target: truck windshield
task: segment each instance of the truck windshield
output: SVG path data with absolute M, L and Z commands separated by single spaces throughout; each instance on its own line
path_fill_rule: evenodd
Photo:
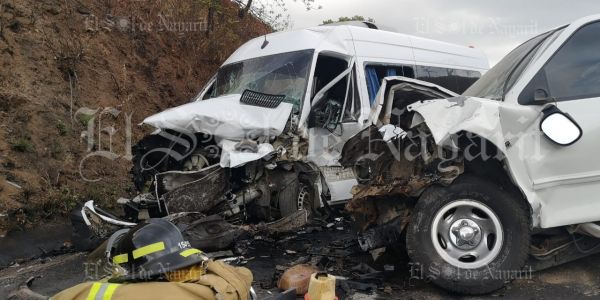
M 527 41 L 516 48 L 507 55 L 491 69 L 487 72 L 469 88 L 462 95 L 467 96 L 503 101 L 505 93 L 509 90 L 519 77 L 529 63 L 539 50 L 546 40 L 552 40 L 562 31 L 563 27 L 539 35 Z
M 229 94 L 240 94 L 247 89 L 261 93 L 286 96 L 285 102 L 294 104 L 294 111 L 298 111 L 301 102 L 304 97 L 306 91 L 309 73 L 314 50 L 303 50 L 299 51 L 278 54 L 255 58 L 226 65 L 219 69 L 217 73 L 214 93 L 213 97 L 216 97 Z

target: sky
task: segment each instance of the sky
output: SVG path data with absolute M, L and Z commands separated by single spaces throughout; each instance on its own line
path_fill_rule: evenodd
M 301 1 L 286 0 L 292 30 L 321 24 L 323 20 L 332 19 L 336 21 L 338 17 L 359 15 L 374 19 L 377 24 L 391 28 L 398 32 L 425 37 L 481 49 L 487 56 L 492 66 L 511 50 L 531 37 L 556 27 L 567 24 L 581 17 L 594 14 L 600 14 L 600 0 L 504 0 L 500 1 L 480 0 L 369 0 L 315 0 L 315 5 L 323 8 L 308 11 Z

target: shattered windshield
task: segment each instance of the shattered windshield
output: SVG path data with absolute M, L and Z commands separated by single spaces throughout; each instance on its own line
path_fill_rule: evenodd
M 294 111 L 298 111 L 301 102 L 305 94 L 307 85 L 309 72 L 314 50 L 303 50 L 293 52 L 271 55 L 262 57 L 254 58 L 224 66 L 218 71 L 215 84 L 214 97 L 230 94 L 240 94 L 247 89 L 261 93 L 277 95 L 286 95 L 285 102 L 294 104 Z
M 465 96 L 484 98 L 494 100 L 503 100 L 505 92 L 509 90 L 519 77 L 529 63 L 539 50 L 546 40 L 552 40 L 562 32 L 563 27 L 555 30 L 544 33 L 529 40 L 517 47 L 506 56 L 462 94 Z M 551 35 L 553 37 L 548 39 Z

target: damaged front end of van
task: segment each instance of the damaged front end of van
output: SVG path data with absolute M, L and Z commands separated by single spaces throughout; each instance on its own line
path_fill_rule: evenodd
M 184 212 L 198 212 L 209 215 L 218 214 L 233 223 L 257 222 L 261 221 L 268 222 L 292 215 L 297 211 L 314 207 L 315 182 L 318 178 L 308 165 L 300 162 L 305 142 L 293 133 L 293 104 L 284 102 L 286 96 L 270 95 L 247 90 L 240 94 L 234 94 L 206 100 L 192 102 L 146 118 L 143 123 L 159 129 L 156 133 L 146 137 L 133 147 L 134 163 L 132 171 L 136 188 L 145 195 L 143 201 L 133 200 L 126 204 L 133 214 L 129 217 L 135 219 L 139 209 L 147 209 L 154 216 Z

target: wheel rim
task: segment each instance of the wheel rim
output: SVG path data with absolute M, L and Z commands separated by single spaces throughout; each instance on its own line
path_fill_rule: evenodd
M 313 199 L 309 186 L 303 183 L 300 183 L 299 192 L 297 202 L 298 211 L 304 209 L 308 211 L 309 215 L 311 214 L 313 206 L 312 199 Z
M 487 265 L 497 257 L 503 245 L 503 231 L 501 223 L 496 214 L 486 205 L 478 201 L 467 199 L 461 199 L 447 204 L 436 213 L 432 223 L 431 238 L 436 252 L 448 263 L 456 267 L 471 269 L 479 268 Z

